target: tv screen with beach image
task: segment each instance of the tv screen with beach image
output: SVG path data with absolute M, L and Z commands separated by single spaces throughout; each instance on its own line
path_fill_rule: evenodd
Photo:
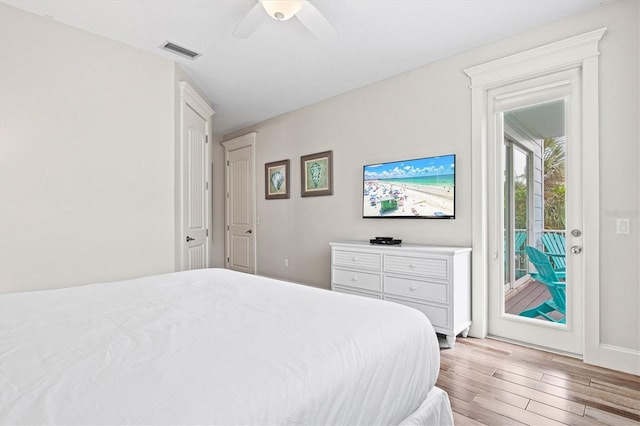
M 438 218 L 451 219 L 455 218 L 455 155 L 449 155 L 367 165 L 363 169 L 364 178 L 363 197 L 363 218 Z

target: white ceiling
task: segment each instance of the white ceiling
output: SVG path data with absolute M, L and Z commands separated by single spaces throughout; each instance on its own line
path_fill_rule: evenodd
M 519 128 L 524 128 L 527 134 L 541 139 L 565 136 L 566 132 L 565 127 L 565 102 L 560 100 L 510 111 L 505 114 L 505 118 L 509 116 L 516 121 Z
M 326 42 L 315 39 L 297 19 L 279 22 L 269 19 L 249 39 L 235 39 L 231 34 L 238 23 L 255 4 L 256 0 L 0 0 L 6 3 L 103 36 L 123 42 L 174 60 L 187 72 L 213 103 L 215 133 L 225 134 L 258 122 L 474 48 L 610 2 L 612 0 L 312 0 L 313 4 L 326 16 L 339 33 L 338 41 Z M 167 40 L 203 54 L 195 60 L 181 58 L 158 48 Z

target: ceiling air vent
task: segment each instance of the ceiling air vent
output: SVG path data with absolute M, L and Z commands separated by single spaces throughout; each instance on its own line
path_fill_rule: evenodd
M 167 41 L 162 45 L 160 47 L 175 54 L 188 58 L 193 60 L 202 54 L 195 52 L 183 47 L 171 42 Z

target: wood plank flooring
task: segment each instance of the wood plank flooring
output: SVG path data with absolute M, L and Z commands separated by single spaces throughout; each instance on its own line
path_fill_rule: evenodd
M 632 375 L 588 365 L 577 359 L 490 339 L 459 338 L 453 349 L 442 349 L 440 373 L 437 385 L 449 394 L 456 425 L 640 425 L 640 376 Z

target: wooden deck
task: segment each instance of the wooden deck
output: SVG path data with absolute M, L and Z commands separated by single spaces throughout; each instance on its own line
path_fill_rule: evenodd
M 507 295 L 505 303 L 505 312 L 511 314 L 518 315 L 521 311 L 535 307 L 539 305 L 543 302 L 551 298 L 551 296 L 545 285 L 532 279 L 527 283 L 521 286 Z M 558 313 L 556 312 L 551 314 L 552 317 L 559 319 L 563 317 Z M 538 318 L 545 320 L 542 316 Z

